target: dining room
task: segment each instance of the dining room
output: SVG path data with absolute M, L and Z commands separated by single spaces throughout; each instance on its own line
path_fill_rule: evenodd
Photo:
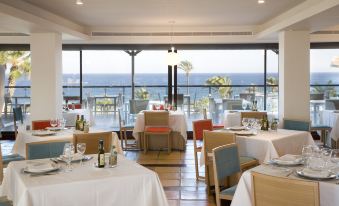
M 222 206 L 296 205 L 333 206 L 339 205 L 339 19 L 339 0 L 280 0 L 170 1 L 57 0 L 0 0 L 0 130 L 0 205 L 13 206 L 77 205 L 82 206 L 137 205 L 144 206 Z

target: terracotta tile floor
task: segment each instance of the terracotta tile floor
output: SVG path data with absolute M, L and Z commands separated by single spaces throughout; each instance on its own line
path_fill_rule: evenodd
M 173 151 L 169 154 L 165 151 L 150 151 L 146 154 L 141 151 L 126 151 L 125 154 L 126 157 L 139 163 L 158 173 L 161 182 L 164 188 L 170 206 L 215 206 L 216 204 L 213 195 L 207 196 L 206 185 L 204 181 L 196 181 L 195 176 L 195 172 L 193 150 L 193 142 L 189 140 L 187 144 L 186 151 L 182 152 L 180 151 Z M 200 168 L 201 175 L 204 175 L 204 168 Z M 230 202 L 225 201 L 222 205 L 230 205 Z

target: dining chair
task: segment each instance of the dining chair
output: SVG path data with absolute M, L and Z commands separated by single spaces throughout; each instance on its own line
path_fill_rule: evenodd
M 240 117 L 241 121 L 240 123 L 242 126 L 242 121 L 244 118 L 255 119 L 263 119 L 266 114 L 267 116 L 267 112 L 260 112 L 254 111 L 251 111 L 247 112 L 241 112 L 241 119 Z
M 252 178 L 252 198 L 253 206 L 267 206 L 271 205 L 278 206 L 292 205 L 305 206 L 320 206 L 319 193 L 319 182 L 315 181 L 292 179 L 284 177 L 280 177 L 272 176 L 255 172 L 251 172 Z
M 197 180 L 204 180 L 205 178 L 204 176 L 200 176 L 199 173 L 198 156 L 198 152 L 201 152 L 202 150 L 203 131 L 206 130 L 212 131 L 213 129 L 212 120 L 210 119 L 203 119 L 205 120 L 200 120 L 192 121 L 193 135 L 194 154 L 195 165 L 196 179 Z
M 283 121 L 283 128 L 286 129 L 291 130 L 306 131 L 310 131 L 310 123 L 312 122 L 308 121 L 296 120 L 284 118 Z
M 127 131 L 133 131 L 134 127 L 134 125 L 130 124 L 126 124 L 126 122 L 123 113 L 123 111 L 120 107 L 118 110 L 119 123 L 120 133 L 121 146 L 124 150 L 135 149 L 136 149 L 136 144 L 134 143 L 128 143 L 128 140 Z M 125 141 L 125 145 L 124 143 Z
M 0 145 L 0 185 L 2 184 L 3 178 L 3 164 L 1 144 Z M 0 198 L 0 206 L 12 206 L 13 204 L 12 202 L 8 200 L 5 196 L 1 197 Z
M 70 109 L 81 109 L 82 107 L 82 105 L 78 103 L 76 104 L 68 104 L 68 108 Z M 75 108 L 73 108 L 73 107 L 74 107 Z
M 47 128 L 45 127 L 49 127 L 51 126 L 50 124 L 50 120 L 34 120 L 36 121 L 32 121 L 32 130 L 39 130 Z
M 81 133 L 73 134 L 73 142 L 76 148 L 77 143 L 86 143 L 86 147 L 85 154 L 94 154 L 98 153 L 99 144 L 99 140 L 103 140 L 104 142 L 104 148 L 105 152 L 110 152 L 112 143 L 112 139 L 113 137 L 112 132 L 98 132 L 94 133 Z
M 228 144 L 235 143 L 236 143 L 236 137 L 234 133 L 221 131 L 205 131 L 207 130 L 203 131 L 204 150 L 205 172 L 205 181 L 207 185 L 208 192 L 210 195 L 211 191 L 211 188 L 214 184 L 213 170 L 212 163 L 213 165 L 212 156 L 212 150 L 217 147 Z M 244 156 L 240 156 L 240 162 L 241 170 L 243 171 L 250 168 L 257 166 L 259 164 L 258 160 L 252 157 Z
M 242 105 L 242 100 L 240 99 L 223 99 L 222 102 L 223 106 L 223 110 L 243 110 Z
M 145 121 L 144 133 L 143 137 L 144 143 L 144 153 L 147 153 L 149 140 L 149 135 L 166 135 L 168 140 L 168 153 L 172 152 L 171 151 L 171 129 L 169 126 L 169 112 L 167 111 L 145 111 L 144 114 L 144 123 Z
M 15 138 L 17 137 L 18 127 L 17 125 L 18 121 L 22 124 L 23 124 L 23 116 L 21 107 L 16 107 L 18 108 L 13 108 L 13 120 L 14 124 Z
M 229 183 L 231 176 L 236 175 L 239 180 L 241 172 L 240 163 L 240 159 L 237 146 L 234 142 L 230 144 L 228 144 L 221 146 L 217 147 L 212 150 L 213 156 L 212 155 L 213 161 L 213 168 L 215 188 L 216 200 L 217 206 L 221 206 L 221 199 L 232 200 L 237 186 L 237 184 L 231 186 Z
M 26 143 L 26 158 L 27 160 L 38 159 L 51 158 L 58 157 L 63 154 L 64 145 L 69 142 L 71 141 L 63 140 L 54 140 L 50 141 L 46 141 L 34 142 Z

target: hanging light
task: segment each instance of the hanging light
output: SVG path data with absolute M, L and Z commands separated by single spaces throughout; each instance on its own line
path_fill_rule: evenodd
M 258 4 L 262 4 L 265 3 L 265 0 L 258 0 Z
M 171 66 L 177 65 L 178 64 L 180 60 L 179 61 L 179 56 L 174 46 L 170 46 L 172 47 L 171 48 L 168 52 L 167 59 L 167 64 Z M 172 45 L 173 33 L 173 26 L 175 22 L 176 21 L 169 21 L 169 22 L 171 25 L 171 45 Z
M 167 60 L 167 64 L 171 66 L 177 65 L 178 64 L 180 60 L 179 61 L 179 56 L 177 52 L 175 51 L 175 47 L 173 46 L 172 45 L 171 50 L 168 51 Z
M 79 5 L 83 5 L 84 4 L 82 0 L 76 0 L 76 4 Z
M 335 67 L 339 68 L 339 56 L 335 56 L 332 60 L 331 62 L 331 66 L 334 67 Z

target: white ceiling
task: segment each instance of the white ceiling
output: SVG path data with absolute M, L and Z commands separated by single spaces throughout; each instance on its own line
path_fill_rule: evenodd
M 172 40 L 171 36 L 174 36 L 173 43 L 240 43 L 277 42 L 277 34 L 284 30 L 309 30 L 310 34 L 315 31 L 339 29 L 339 0 L 266 0 L 266 4 L 258 4 L 256 0 L 83 0 L 84 5 L 76 5 L 76 0 L 0 0 L 0 34 L 10 30 L 14 33 L 24 33 L 29 35 L 36 32 L 56 32 L 61 33 L 66 43 L 114 43 L 125 44 L 145 43 L 149 44 L 160 43 L 167 43 Z M 316 33 L 311 35 L 321 41 L 339 41 L 339 35 L 328 35 Z
M 27 0 L 25 1 L 39 7 L 64 17 L 85 26 L 93 27 L 122 26 L 168 26 L 170 21 L 175 20 L 175 26 L 233 26 L 256 25 L 261 24 L 279 14 L 291 8 L 305 0 L 266 0 L 266 4 L 258 4 L 256 0 L 84 0 L 84 5 L 80 6 L 76 5 L 74 0 Z

